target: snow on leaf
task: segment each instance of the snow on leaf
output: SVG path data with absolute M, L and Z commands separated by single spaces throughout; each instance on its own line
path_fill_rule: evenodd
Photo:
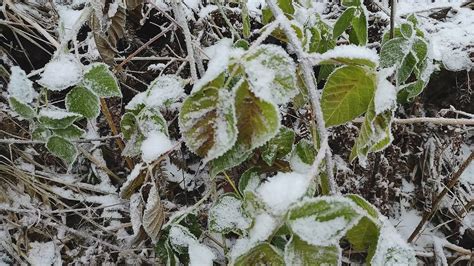
M 190 266 L 212 266 L 213 264 L 213 260 L 215 260 L 216 256 L 209 247 L 206 246 L 197 242 L 190 244 L 188 249 L 190 261 Z
M 21 68 L 17 66 L 12 66 L 11 71 L 10 80 L 7 87 L 7 90 L 10 97 L 15 97 L 17 101 L 22 102 L 26 104 L 30 103 L 37 98 L 38 94 L 33 87 L 33 83 L 28 79 L 26 74 Z
M 236 266 L 259 265 L 275 265 L 273 266 L 285 265 L 283 257 L 281 253 L 273 246 L 267 243 L 261 243 L 252 248 L 244 254 L 236 258 L 234 265 Z
M 376 85 L 375 74 L 371 71 L 359 66 L 345 66 L 335 70 L 329 77 L 324 87 L 321 100 L 321 105 L 326 126 L 332 126 L 339 125 L 352 120 L 362 114 L 366 111 L 373 96 Z
M 393 68 L 389 69 L 383 69 L 379 71 L 377 79 L 377 88 L 375 92 L 374 101 L 374 106 L 376 114 L 380 114 L 387 110 L 391 110 L 395 108 L 397 99 L 397 93 L 396 89 L 392 84 L 392 83 L 387 80 L 387 77 L 391 75 L 393 71 Z
M 276 215 L 283 215 L 287 211 L 291 204 L 295 203 L 305 195 L 309 186 L 310 179 L 306 176 L 293 172 L 291 173 L 280 173 L 270 178 L 266 182 L 262 183 L 256 191 L 257 194 L 268 207 L 271 212 Z
M 154 107 L 158 108 L 166 106 L 169 106 L 179 99 L 183 98 L 184 94 L 183 82 L 181 78 L 175 75 L 163 75 L 153 80 L 148 88 L 147 95 L 144 101 L 145 105 L 149 108 L 153 108 Z
M 166 121 L 162 115 L 159 110 L 155 109 L 143 108 L 140 112 L 136 117 L 139 129 L 142 134 L 146 137 L 155 132 L 161 132 L 168 136 L 168 127 Z M 131 130 L 133 130 L 133 125 L 131 124 L 128 126 L 132 127 Z
M 140 164 L 135 165 L 133 169 L 127 177 L 127 179 L 122 185 L 119 193 L 120 197 L 125 198 L 129 198 L 135 190 L 141 186 L 143 184 L 145 175 L 141 175 L 141 169 L 143 165 L 143 163 L 138 163 Z
M 294 147 L 291 154 L 289 163 L 292 170 L 296 172 L 304 174 L 310 171 L 313 161 L 316 156 L 316 151 L 312 143 L 305 139 L 301 139 Z
M 143 210 L 144 206 L 143 205 L 141 193 L 137 192 L 139 193 L 132 194 L 130 197 L 130 221 L 132 225 L 133 232 L 133 236 L 138 236 L 140 232 L 141 226 L 142 228 Z
M 77 60 L 73 54 L 60 54 L 45 65 L 43 73 L 41 74 L 41 78 L 37 82 L 48 89 L 54 91 L 61 91 L 67 88 L 75 85 L 79 83 L 83 76 L 82 64 Z
M 87 89 L 81 86 L 77 86 L 71 90 L 66 96 L 65 102 L 67 110 L 71 112 L 79 113 L 86 118 L 91 119 L 95 119 L 99 115 L 100 111 L 100 104 L 99 99 L 94 93 Z
M 173 145 L 170 139 L 163 133 L 159 131 L 154 131 L 149 133 L 148 137 L 142 142 L 141 146 L 142 158 L 144 162 L 149 163 L 154 161 L 159 158 L 159 157 L 173 148 Z
M 397 37 L 399 38 L 394 38 L 389 40 L 383 44 L 380 53 L 381 62 L 380 60 L 381 67 L 386 68 L 396 65 L 399 65 L 405 56 L 410 50 L 410 45 L 409 41 L 401 37 Z
M 136 133 L 138 131 L 138 127 L 137 120 L 135 116 L 132 112 L 127 112 L 122 116 L 120 124 L 121 133 L 123 134 L 124 139 L 129 140 L 131 139 L 132 135 Z
M 338 245 L 339 241 L 354 224 L 358 222 L 361 216 L 356 209 L 354 203 L 348 199 L 337 197 L 318 197 L 304 200 L 292 208 L 288 215 L 288 224 L 292 232 L 306 242 L 313 245 L 320 246 L 325 246 Z
M 169 241 L 171 245 L 177 252 L 181 254 L 185 253 L 187 248 L 192 244 L 197 243 L 197 239 L 186 227 L 179 225 L 175 224 L 170 228 L 169 233 Z
M 244 195 L 246 191 L 254 191 L 258 186 L 260 182 L 260 178 L 257 169 L 254 167 L 251 168 L 246 170 L 240 177 L 238 185 L 238 188 L 241 194 Z
M 154 243 L 158 241 L 159 235 L 163 224 L 165 219 L 165 215 L 164 210 L 158 191 L 157 186 L 153 185 L 150 190 L 143 214 L 143 220 L 142 224 L 145 231 L 150 237 Z
M 55 129 L 61 129 L 66 128 L 71 125 L 78 119 L 82 116 L 76 113 L 71 112 L 61 109 L 40 109 L 38 121 L 39 120 L 41 124 L 48 128 Z
M 87 88 L 93 92 L 98 96 L 102 98 L 115 97 L 123 97 L 117 80 L 114 75 L 109 69 L 107 65 L 103 63 L 94 63 L 87 66 L 84 76 L 83 85 Z
M 367 66 L 371 68 L 377 68 L 379 61 L 379 57 L 376 51 L 368 48 L 354 45 L 341 45 L 334 48 L 324 53 L 319 56 L 320 60 L 319 64 L 341 64 L 352 65 Z
M 271 166 L 273 164 L 274 160 L 278 158 L 282 158 L 292 151 L 293 144 L 295 137 L 295 133 L 290 129 L 286 127 L 281 127 L 279 133 L 262 147 L 262 155 L 261 153 L 262 158 L 267 164 Z
M 370 262 L 373 265 L 417 265 L 417 263 L 414 251 L 400 236 L 389 222 L 385 220 L 380 231 L 380 236 L 378 240 L 376 249 L 375 253 Z
M 50 241 L 51 242 L 33 242 L 29 243 L 29 248 L 27 260 L 32 266 L 53 265 L 55 266 L 62 265 L 61 257 L 58 250 L 56 250 L 56 246 L 54 242 Z
M 299 93 L 296 86 L 296 67 L 293 61 L 285 51 L 283 48 L 275 45 L 261 45 L 245 58 L 243 65 L 249 81 L 252 92 L 258 97 L 279 104 L 283 104 L 289 101 Z
M 235 197 L 235 195 L 229 194 L 225 194 L 219 197 L 219 198 L 209 211 L 208 220 L 209 229 L 212 231 L 222 233 L 228 233 L 235 230 L 242 231 L 246 229 L 250 226 L 250 222 L 248 218 L 243 215 L 242 208 L 242 201 Z
M 310 244 L 300 239 L 297 235 L 293 235 L 289 242 L 286 244 L 285 249 L 284 256 L 286 265 L 340 265 L 341 255 L 342 251 L 339 245 L 321 246 L 315 246 Z
M 12 110 L 17 114 L 26 119 L 31 119 L 35 117 L 36 113 L 34 109 L 29 105 L 28 104 L 21 101 L 14 97 L 10 96 L 8 99 L 9 105 Z
M 48 140 L 46 144 L 47 149 L 54 155 L 60 158 L 65 161 L 68 165 L 71 165 L 75 160 L 77 156 L 77 150 L 74 144 L 72 143 L 68 140 L 64 138 L 57 136 L 51 136 Z
M 234 94 L 224 89 L 224 76 L 223 74 L 214 80 L 201 89 L 191 94 L 184 102 L 179 117 L 180 128 L 186 143 L 190 150 L 202 157 L 207 161 L 217 158 L 229 150 L 235 142 L 237 138 L 236 117 L 235 119 Z

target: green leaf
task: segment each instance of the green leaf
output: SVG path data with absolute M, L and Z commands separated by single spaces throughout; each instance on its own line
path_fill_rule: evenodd
M 64 138 L 57 136 L 51 136 L 48 140 L 46 144 L 46 146 L 49 152 L 63 160 L 69 165 L 71 165 L 75 160 L 77 156 L 77 150 L 74 144 L 73 144 L 68 140 Z
M 36 141 L 42 141 L 46 142 L 48 139 L 52 134 L 51 130 L 41 126 L 39 126 L 35 128 L 32 133 L 32 139 Z
M 233 103 L 234 95 L 224 88 L 224 74 L 221 74 L 218 78 L 201 89 L 191 94 L 183 103 L 179 116 L 179 120 L 180 128 L 186 143 L 190 150 L 202 157 L 207 161 L 214 159 L 222 155 L 230 149 L 234 144 L 237 138 L 237 133 L 234 102 Z
M 356 9 L 355 7 L 348 7 L 350 8 L 346 9 L 336 22 L 334 26 L 333 33 L 333 38 L 336 39 L 349 27 L 351 23 L 355 13 Z
M 247 3 L 245 1 L 241 1 L 242 17 L 242 29 L 244 38 L 249 38 L 251 34 L 251 25 L 250 20 L 249 11 L 247 7 Z
M 277 4 L 283 12 L 290 19 L 292 14 L 293 15 L 295 11 L 293 4 L 293 0 L 277 0 Z M 267 7 L 266 7 L 262 9 L 262 23 L 265 25 L 269 23 L 274 20 L 273 14 L 269 8 Z
M 421 80 L 417 80 L 417 81 L 407 84 L 404 87 L 403 85 L 397 95 L 397 101 L 401 103 L 406 103 L 411 101 L 417 96 L 421 93 L 426 85 L 426 83 Z
M 325 121 L 327 127 L 332 126 L 339 125 L 352 120 L 364 113 L 367 109 L 374 94 L 376 83 L 375 73 L 359 66 L 346 66 L 337 69 L 330 75 L 324 87 L 321 101 L 321 105 Z
M 352 26 L 356 36 L 357 36 L 358 41 L 358 45 L 363 46 L 367 45 L 368 37 L 368 30 L 367 19 L 364 10 L 361 8 L 359 8 L 359 12 L 360 14 L 359 16 L 355 16 L 352 20 Z
M 211 176 L 214 176 L 220 172 L 232 167 L 236 166 L 246 160 L 252 154 L 252 150 L 263 145 L 277 134 L 280 127 L 280 114 L 275 104 L 257 97 L 249 88 L 249 85 L 245 80 L 236 86 L 235 93 L 235 105 L 237 120 L 237 124 L 238 134 L 236 143 L 227 153 L 213 161 L 211 167 Z
M 277 249 L 271 245 L 267 243 L 262 243 L 257 245 L 248 251 L 244 254 L 238 257 L 235 261 L 235 266 L 261 265 L 270 265 L 274 266 L 285 265 L 283 257 Z
M 409 45 L 409 41 L 403 38 L 398 37 L 387 41 L 382 47 L 380 53 L 380 63 L 382 68 L 387 68 L 395 65 L 399 65 L 405 56 L 405 55 L 409 53 L 410 49 Z
M 293 144 L 295 137 L 294 131 L 286 127 L 281 127 L 279 133 L 273 138 L 263 146 L 261 155 L 263 160 L 270 166 L 273 164 L 274 160 L 278 158 L 282 158 L 291 152 Z
M 291 158 L 290 161 L 292 161 L 296 159 L 297 158 L 299 162 L 301 162 L 307 165 L 312 165 L 313 162 L 316 155 L 316 151 L 313 144 L 309 141 L 305 139 L 301 139 L 295 146 L 292 152 Z
M 258 170 L 255 166 L 251 168 L 247 169 L 241 176 L 239 180 L 238 187 L 239 190 L 242 195 L 245 195 L 245 192 L 249 190 L 251 191 L 255 190 L 258 186 L 260 182 L 260 179 Z
M 369 255 L 366 262 L 375 265 L 417 265 L 417 262 L 413 248 L 405 242 L 393 227 L 388 220 L 383 222 L 380 231 L 377 246 L 374 251 L 369 250 Z
M 347 199 L 336 197 L 322 197 L 320 198 L 312 198 L 304 200 L 292 208 L 288 214 L 287 222 L 292 232 L 303 240 L 312 245 L 320 246 L 337 245 L 339 241 L 361 216 L 354 207 L 354 203 Z
M 368 215 L 375 219 L 378 219 L 380 215 L 377 209 L 371 204 L 363 198 L 361 196 L 354 194 L 349 194 L 344 197 L 351 199 L 351 200 L 365 211 L 366 211 Z
M 361 4 L 360 0 L 342 0 L 341 3 L 342 5 L 346 7 L 355 6 L 360 6 Z
M 114 97 L 122 97 L 122 95 L 118 82 L 113 73 L 109 70 L 107 65 L 103 63 L 94 63 L 89 65 L 84 75 L 83 85 L 88 89 L 95 93 L 99 97 L 103 98 Z
M 62 109 L 41 109 L 39 113 L 39 119 L 40 123 L 46 127 L 52 129 L 61 129 L 66 128 L 73 124 L 77 119 L 81 118 L 81 115 L 76 113 L 68 112 Z
M 133 134 L 137 132 L 138 128 L 138 125 L 137 120 L 135 116 L 132 112 L 126 112 L 122 117 L 121 119 L 120 126 L 124 139 L 129 140 L 130 140 Z
M 356 226 L 352 228 L 347 232 L 346 237 L 349 242 L 352 246 L 355 251 L 362 251 L 371 250 L 372 255 L 377 245 L 377 241 L 379 236 L 379 229 L 376 223 L 372 220 L 367 217 L 362 217 Z
M 55 129 L 51 130 L 53 131 L 55 135 L 62 137 L 66 139 L 78 139 L 82 137 L 85 133 L 85 131 L 75 125 L 71 125 L 66 128 L 62 129 Z
M 153 109 L 143 108 L 137 116 L 138 126 L 142 134 L 146 137 L 148 137 L 150 133 L 157 132 L 161 132 L 168 136 L 169 136 L 167 123 L 158 109 Z
M 409 78 L 413 71 L 418 61 L 414 54 L 410 51 L 405 57 L 403 60 L 397 73 L 399 75 L 397 76 L 398 84 L 402 84 Z
M 373 101 L 372 101 L 366 114 L 357 139 L 352 150 L 350 157 L 350 161 L 353 161 L 357 156 L 359 159 L 361 164 L 365 164 L 366 158 L 368 153 L 382 150 L 391 143 L 392 139 L 390 128 L 393 115 L 392 111 L 388 110 L 380 114 L 376 114 Z
M 410 39 L 413 35 L 413 27 L 411 23 L 404 23 L 400 25 L 400 31 L 402 35 L 405 39 Z
M 321 65 L 330 64 L 341 64 L 359 66 L 367 66 L 374 69 L 378 66 L 378 55 L 373 51 L 367 48 L 351 45 L 343 45 L 333 48 L 320 56 L 325 59 L 318 63 Z M 341 56 L 345 54 L 347 56 Z
M 260 45 L 250 54 L 245 58 L 244 67 L 251 89 L 256 96 L 266 100 L 270 100 L 278 104 L 284 104 L 290 101 L 298 92 L 296 85 L 296 67 L 292 59 L 281 46 L 271 45 L 263 44 L 265 45 Z
M 419 63 L 420 63 L 426 59 L 427 57 L 428 49 L 428 45 L 426 41 L 419 37 L 415 37 L 412 47 L 412 52 L 414 52 Z
M 11 96 L 7 98 L 11 109 L 23 118 L 27 119 L 31 119 L 35 117 L 36 113 L 34 109 L 26 103 L 23 102 L 14 97 Z
M 208 224 L 209 228 L 212 232 L 216 232 L 226 234 L 232 231 L 238 233 L 244 232 L 251 225 L 251 221 L 243 214 L 242 206 L 243 204 L 241 200 L 237 198 L 236 194 L 229 193 L 220 196 L 213 206 L 209 209 Z
M 322 246 L 316 246 L 309 244 L 301 239 L 294 234 L 287 244 L 285 248 L 285 261 L 286 265 L 340 265 L 341 249 L 338 245 Z
M 86 118 L 91 119 L 95 119 L 99 115 L 100 111 L 100 102 L 98 97 L 94 93 L 89 90 L 85 88 L 80 86 L 75 86 L 66 96 L 65 103 L 68 111 L 73 112 L 80 114 Z

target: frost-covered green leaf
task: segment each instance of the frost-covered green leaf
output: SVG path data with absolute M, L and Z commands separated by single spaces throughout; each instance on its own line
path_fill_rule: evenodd
M 364 113 L 367 109 L 375 91 L 375 73 L 359 66 L 346 66 L 337 69 L 330 75 L 324 87 L 321 100 L 321 105 L 326 126 L 332 126 L 339 125 L 352 120 Z
M 371 265 L 408 265 L 413 266 L 418 264 L 416 259 L 414 250 L 406 243 L 396 231 L 387 219 L 386 221 L 385 219 L 380 230 L 380 234 L 374 254 L 370 262 Z
M 85 133 L 85 131 L 75 125 L 71 125 L 63 129 L 52 129 L 52 132 L 56 135 L 62 137 L 66 139 L 78 139 L 84 135 Z
M 381 67 L 386 68 L 396 65 L 399 65 L 402 61 L 406 54 L 408 54 L 410 50 L 410 44 L 409 40 L 399 37 L 398 38 L 394 38 L 390 40 L 383 44 L 380 53 L 380 61 Z
M 241 176 L 239 180 L 238 187 L 239 190 L 242 195 L 245 195 L 246 190 L 247 191 L 254 191 L 258 186 L 260 182 L 260 177 L 258 171 L 258 169 L 254 167 L 251 168 L 246 170 Z
M 410 39 L 413 35 L 413 27 L 411 23 L 402 23 L 400 26 L 400 31 L 403 37 L 407 39 Z
M 73 112 L 80 114 L 84 117 L 90 119 L 95 119 L 99 115 L 100 111 L 100 101 L 98 97 L 92 92 L 84 87 L 80 86 L 77 86 L 71 90 L 66 96 L 65 103 L 68 111 Z
M 214 159 L 222 155 L 230 149 L 234 144 L 237 138 L 236 117 L 234 103 L 234 94 L 223 87 L 224 85 L 224 76 L 222 73 L 218 78 L 199 90 L 193 93 L 184 101 L 179 116 L 179 120 L 180 128 L 187 146 L 195 153 L 202 157 L 207 161 Z
M 415 55 L 411 52 L 409 52 L 405 57 L 402 62 L 399 69 L 398 70 L 398 75 L 397 79 L 399 84 L 402 84 L 409 78 L 413 71 L 418 61 Z
M 68 140 L 64 138 L 57 136 L 51 136 L 48 140 L 46 144 L 46 146 L 49 152 L 63 160 L 69 165 L 71 165 L 75 160 L 77 156 L 77 150 L 74 144 L 72 143 Z
M 413 99 L 421 93 L 426 85 L 426 83 L 425 82 L 421 80 L 417 80 L 417 81 L 409 83 L 401 87 L 397 97 L 398 102 L 404 103 L 412 101 Z
M 109 69 L 107 65 L 103 63 L 93 63 L 87 67 L 84 76 L 83 85 L 87 88 L 93 92 L 98 96 L 102 98 L 115 97 L 123 97 L 117 80 L 114 75 Z
M 350 156 L 350 162 L 358 156 L 360 164 L 364 165 L 366 160 L 367 154 L 370 152 L 375 152 L 383 149 L 390 144 L 392 140 L 391 129 L 391 123 L 393 115 L 391 110 L 387 110 L 380 114 L 375 113 L 374 103 L 371 102 L 358 136 L 355 143 Z
M 37 98 L 38 94 L 34 89 L 32 81 L 29 80 L 25 72 L 21 68 L 17 66 L 13 66 L 11 69 L 10 80 L 8 84 L 7 89 L 9 96 L 16 98 L 16 100 L 26 104 L 30 103 Z
M 244 63 L 244 68 L 248 78 L 252 92 L 258 97 L 268 101 L 272 101 L 277 104 L 283 104 L 289 102 L 298 92 L 296 85 L 296 67 L 293 61 L 285 51 L 283 48 L 275 45 L 260 45 L 257 49 L 246 57 Z
M 424 61 L 427 57 L 428 51 L 428 45 L 426 41 L 419 37 L 415 37 L 412 47 L 412 54 L 413 52 L 416 56 L 418 62 L 420 63 Z
M 26 119 L 31 119 L 35 117 L 36 113 L 34 109 L 29 105 L 17 99 L 16 97 L 10 96 L 8 99 L 9 105 L 12 110 L 16 113 L 22 117 Z
M 367 44 L 368 36 L 368 27 L 367 20 L 365 12 L 363 8 L 359 8 L 359 15 L 354 17 L 353 16 L 352 23 L 353 31 L 354 31 L 356 36 L 357 36 L 358 41 L 358 45 L 364 46 Z
M 236 259 L 234 265 L 237 266 L 260 265 L 270 265 L 274 266 L 285 265 L 283 257 L 280 251 L 273 246 L 267 243 L 262 243 L 257 245 Z
M 138 130 L 138 125 L 137 120 L 135 116 L 132 112 L 127 112 L 122 116 L 120 124 L 121 132 L 126 140 L 130 140 L 133 134 L 137 132 Z
M 52 134 L 51 130 L 41 126 L 37 126 L 32 132 L 32 139 L 38 141 L 42 141 L 46 142 L 48 139 Z
M 136 116 L 138 123 L 138 127 L 141 133 L 146 137 L 148 137 L 150 133 L 157 132 L 161 132 L 168 136 L 168 129 L 167 122 L 159 111 L 160 110 L 154 109 L 145 108 Z
M 238 165 L 244 161 L 252 154 L 252 150 L 263 145 L 277 134 L 280 127 L 280 114 L 275 104 L 258 97 L 249 89 L 249 84 L 245 81 L 239 83 L 235 89 L 235 106 L 237 121 L 238 136 L 234 146 L 223 155 L 217 158 L 212 162 L 211 169 L 211 176 L 214 176 L 220 172 Z
M 361 4 L 360 0 L 342 0 L 341 3 L 342 5 L 347 7 L 356 6 L 360 6 Z
M 366 200 L 360 196 L 355 194 L 349 194 L 344 197 L 351 199 L 349 200 L 351 200 L 365 211 L 366 211 L 369 216 L 375 219 L 377 219 L 381 216 L 380 215 L 377 209 L 371 204 Z
M 309 244 L 301 239 L 297 236 L 293 235 L 289 242 L 285 245 L 284 257 L 286 265 L 340 265 L 341 249 L 338 245 L 322 246 L 316 246 Z
M 219 198 L 209 211 L 208 222 L 209 229 L 214 232 L 222 233 L 226 234 L 232 231 L 237 232 L 242 232 L 248 228 L 249 228 L 251 221 L 243 213 L 242 206 L 243 202 L 233 194 L 225 194 L 219 197 Z
M 379 57 L 375 50 L 369 49 L 365 47 L 357 46 L 352 44 L 350 45 L 341 45 L 334 48 L 320 55 L 321 61 L 318 63 L 322 65 L 329 64 L 335 64 L 339 65 L 341 64 L 359 66 L 366 66 L 375 69 L 378 65 L 379 61 Z
M 361 216 L 354 207 L 355 205 L 348 199 L 336 197 L 318 197 L 304 200 L 296 205 L 289 211 L 287 223 L 292 232 L 305 241 L 310 244 L 318 246 L 326 246 L 337 245 L 339 241 L 345 234 L 359 220 Z
M 356 8 L 354 7 L 349 7 L 349 8 L 345 10 L 341 16 L 339 17 L 334 26 L 333 32 L 333 36 L 334 38 L 338 38 L 350 25 L 354 16 L 355 11 L 356 13 Z
M 81 118 L 80 114 L 69 112 L 65 110 L 61 109 L 41 109 L 39 113 L 39 118 L 38 119 L 42 125 L 48 128 L 55 129 L 62 129 L 67 127 L 73 124 L 77 119 Z
M 368 250 L 370 258 L 376 248 L 379 235 L 379 230 L 378 226 L 376 222 L 367 217 L 363 217 L 359 220 L 358 224 L 353 227 L 346 233 L 346 237 L 349 242 L 352 246 L 354 250 L 359 251 L 364 251 Z
M 313 144 L 309 140 L 301 139 L 295 146 L 292 151 L 290 158 L 290 166 L 292 169 L 294 171 L 302 173 L 308 172 L 316 156 L 316 151 Z
M 185 96 L 184 89 L 184 84 L 183 80 L 179 77 L 175 75 L 162 75 L 153 80 L 148 87 L 147 91 L 138 94 L 124 107 L 128 110 L 137 110 L 142 108 L 146 106 L 148 108 L 160 108 L 164 107 L 172 109 L 176 107 L 176 103 L 181 100 Z
M 53 58 L 50 62 L 45 65 L 43 73 L 42 72 L 41 77 L 37 82 L 44 87 L 50 90 L 55 91 L 61 91 L 67 88 L 75 85 L 79 83 L 83 77 L 83 66 L 73 54 L 69 54 L 60 53 Z
M 282 158 L 292 151 L 293 144 L 295 137 L 294 131 L 286 127 L 281 127 L 279 133 L 262 147 L 262 151 L 261 155 L 263 160 L 269 165 L 272 165 L 275 159 Z
M 187 253 L 188 248 L 190 244 L 197 242 L 197 238 L 189 231 L 189 229 L 181 225 L 175 224 L 173 224 L 170 229 L 169 232 L 169 241 L 173 249 L 180 254 L 184 254 Z

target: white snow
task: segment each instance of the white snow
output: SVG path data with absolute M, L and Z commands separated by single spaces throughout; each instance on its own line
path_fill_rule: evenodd
M 196 241 L 196 242 L 192 243 L 189 245 L 189 249 L 190 265 L 193 266 L 204 266 L 208 265 L 211 266 L 213 265 L 213 261 L 216 257 L 214 253 L 206 246 L 201 244 Z
M 317 221 L 315 216 L 311 216 L 307 217 L 301 218 L 291 221 L 290 225 L 293 232 L 297 234 L 300 238 L 311 244 L 318 246 L 327 246 L 337 244 L 342 236 L 344 235 L 350 225 L 350 221 L 347 220 L 343 217 L 337 217 L 334 219 L 326 221 Z
M 41 78 L 37 82 L 48 89 L 54 91 L 59 91 L 63 90 L 80 82 L 83 76 L 83 72 L 82 65 L 72 54 L 65 54 L 61 53 L 45 65 L 43 73 L 41 74 Z
M 460 182 L 464 183 L 467 186 L 474 186 L 474 161 L 472 161 L 469 165 L 464 171 L 460 177 Z M 467 159 L 471 152 L 470 148 L 466 145 L 462 145 L 461 148 L 463 160 L 465 160 Z
M 269 238 L 278 225 L 276 220 L 274 217 L 267 213 L 260 213 L 262 214 L 258 214 L 255 218 L 253 227 L 250 229 L 249 234 L 250 239 L 254 242 L 265 241 Z
M 169 240 L 172 245 L 178 247 L 187 247 L 191 244 L 197 242 L 197 240 L 195 236 L 190 233 L 188 229 L 182 226 L 179 226 L 175 225 L 177 226 L 172 226 L 169 232 Z
M 162 63 L 158 63 L 156 64 L 152 64 L 148 66 L 147 70 L 152 71 L 158 71 L 163 70 L 166 66 L 166 65 Z
M 126 110 L 132 110 L 139 109 L 137 108 L 141 105 L 144 105 L 145 100 L 147 96 L 147 91 L 136 94 L 130 101 L 129 101 L 125 107 Z
M 375 91 L 374 101 L 375 111 L 377 115 L 387 110 L 390 110 L 396 107 L 397 93 L 397 89 L 392 85 L 393 84 L 386 79 L 393 73 L 393 69 L 391 68 L 389 69 L 383 69 L 379 71 L 377 79 L 378 79 L 376 93 Z
M 70 117 L 75 117 L 79 116 L 80 117 L 81 115 L 76 113 L 65 111 L 67 110 L 59 109 L 41 109 L 39 113 L 39 116 L 42 117 L 47 117 L 51 119 L 62 119 Z
M 206 17 L 212 12 L 218 9 L 219 8 L 215 5 L 209 4 L 207 5 L 201 9 L 198 15 L 200 18 L 204 18 Z
M 149 133 L 148 137 L 144 140 L 141 146 L 142 158 L 144 162 L 150 163 L 158 158 L 165 153 L 173 148 L 173 145 L 171 141 L 164 133 L 158 131 L 154 131 Z
M 178 77 L 174 75 L 164 75 L 159 77 L 152 81 L 148 89 L 147 97 L 143 100 L 146 106 L 151 108 L 155 107 L 157 108 L 169 105 L 180 99 L 181 99 L 185 96 L 184 89 L 183 81 Z
M 414 251 L 401 237 L 393 227 L 387 220 L 383 220 L 382 225 L 380 230 L 380 234 L 375 253 L 371 261 L 371 265 L 416 265 L 416 261 L 411 260 L 415 257 Z
M 57 252 L 56 251 L 54 242 L 30 242 L 30 248 L 28 252 L 28 261 L 32 266 L 55 265 L 62 265 L 61 257 L 57 256 Z
M 214 205 L 209 214 L 209 218 L 215 220 L 216 223 L 212 226 L 218 231 L 222 231 L 229 228 L 241 229 L 242 230 L 247 229 L 250 225 L 250 220 L 243 215 L 242 210 L 242 201 L 232 196 L 225 196 L 220 198 L 218 204 Z
M 350 45 L 341 45 L 334 48 L 324 53 L 319 56 L 321 61 L 339 58 L 357 59 L 361 59 L 368 60 L 372 62 L 377 66 L 379 61 L 379 57 L 376 51 L 365 47 L 357 46 L 352 44 Z
M 309 185 L 310 179 L 309 177 L 293 172 L 289 173 L 279 173 L 275 176 L 271 177 L 268 181 L 264 183 L 257 189 L 257 193 L 265 204 L 269 207 L 272 212 L 277 215 L 281 215 L 288 210 L 289 206 L 297 201 L 304 196 L 307 191 Z
M 188 191 L 192 191 L 203 183 L 202 178 L 201 178 L 195 174 L 191 174 L 183 169 L 181 169 L 171 162 L 169 158 L 166 157 L 164 170 L 166 171 L 166 177 L 168 181 L 178 183 L 181 189 Z
M 9 81 L 7 89 L 9 96 L 14 97 L 18 100 L 25 103 L 30 103 L 37 98 L 38 94 L 33 87 L 33 83 L 28 79 L 26 74 L 21 68 L 17 66 L 13 66 L 11 69 L 10 81 Z
M 120 190 L 120 194 L 124 192 L 122 191 L 126 188 L 139 176 L 143 163 L 138 163 L 140 164 L 136 164 L 133 169 L 127 177 L 127 179 L 122 185 Z
M 78 22 L 83 10 L 75 10 L 66 6 L 60 5 L 56 5 L 57 9 L 60 19 L 59 23 L 60 27 L 64 30 L 63 35 L 61 38 L 64 41 L 70 40 L 73 36 L 74 35 L 76 30 L 75 30 L 78 26 L 75 24 L 78 23 Z

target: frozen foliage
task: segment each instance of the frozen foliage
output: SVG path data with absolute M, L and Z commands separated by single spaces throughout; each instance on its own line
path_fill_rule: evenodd
M 250 222 L 248 218 L 243 215 L 242 210 L 242 201 L 232 196 L 223 196 L 218 201 L 210 211 L 209 214 L 209 221 L 210 225 L 214 231 L 220 232 L 229 231 L 234 229 L 238 230 L 242 230 L 246 229 L 250 226 Z
M 216 257 L 215 255 L 208 247 L 198 243 L 199 242 L 194 242 L 189 245 L 189 249 L 190 265 L 193 266 L 204 266 L 208 265 L 211 266 L 213 265 L 213 261 Z
M 297 219 L 291 222 L 291 227 L 294 232 L 304 240 L 307 242 L 317 246 L 327 246 L 337 244 L 339 240 L 344 234 L 351 222 L 342 217 L 337 217 L 331 220 L 325 221 L 317 221 L 314 217 L 310 216 L 311 217 L 306 217 Z
M 296 202 L 306 194 L 310 180 L 307 176 L 306 176 L 294 172 L 290 173 L 279 173 L 265 182 L 257 189 L 257 193 L 274 214 L 281 215 L 287 210 L 290 205 Z
M 191 234 L 188 229 L 181 226 L 176 225 L 171 227 L 169 234 L 170 243 L 175 247 L 181 249 L 187 248 L 189 253 L 190 261 L 190 265 L 197 265 L 195 266 L 204 265 L 212 265 L 212 261 L 215 259 L 215 255 L 208 247 L 204 245 L 199 243 L 195 236 Z
M 75 29 L 79 27 L 76 25 L 83 11 L 84 10 L 75 10 L 71 8 L 61 5 L 57 5 L 57 10 L 60 18 L 60 22 L 59 22 L 61 31 L 63 34 L 62 39 L 65 41 L 69 40 L 73 37 L 75 33 Z
M 350 45 L 345 45 L 337 46 L 333 49 L 320 55 L 318 59 L 322 61 L 341 58 L 348 59 L 360 59 L 367 60 L 374 63 L 375 66 L 377 66 L 379 61 L 379 57 L 376 51 L 365 47 L 357 46 L 352 44 Z
M 380 114 L 385 111 L 396 107 L 397 93 L 396 88 L 386 78 L 391 75 L 394 69 L 384 69 L 379 72 L 378 79 L 377 88 L 375 92 L 374 100 L 375 110 L 376 114 Z
M 33 88 L 33 84 L 27 77 L 25 72 L 20 68 L 14 65 L 11 69 L 10 81 L 8 84 L 7 90 L 10 97 L 14 97 L 18 100 L 25 103 L 30 103 L 37 98 L 38 94 Z
M 278 224 L 277 225 L 277 220 L 271 215 L 267 213 L 263 212 L 265 213 L 258 214 L 255 218 L 253 227 L 250 229 L 249 234 L 249 238 L 254 242 L 260 241 L 264 241 L 269 238 L 276 228 Z
M 130 173 L 127 177 L 126 181 L 122 184 L 120 192 L 121 195 L 123 193 L 125 188 L 126 188 L 139 176 L 143 163 L 136 164 Z
M 81 63 L 77 60 L 73 54 L 69 54 L 59 53 L 55 58 L 45 65 L 43 73 L 41 75 L 41 79 L 38 80 L 38 83 L 43 86 L 50 90 L 55 91 L 60 91 L 65 89 L 71 86 L 75 85 L 81 81 L 83 72 Z
M 171 141 L 164 133 L 157 131 L 152 131 L 148 136 L 143 142 L 141 146 L 142 158 L 144 162 L 150 163 L 157 159 L 162 155 L 173 148 L 173 145 Z

